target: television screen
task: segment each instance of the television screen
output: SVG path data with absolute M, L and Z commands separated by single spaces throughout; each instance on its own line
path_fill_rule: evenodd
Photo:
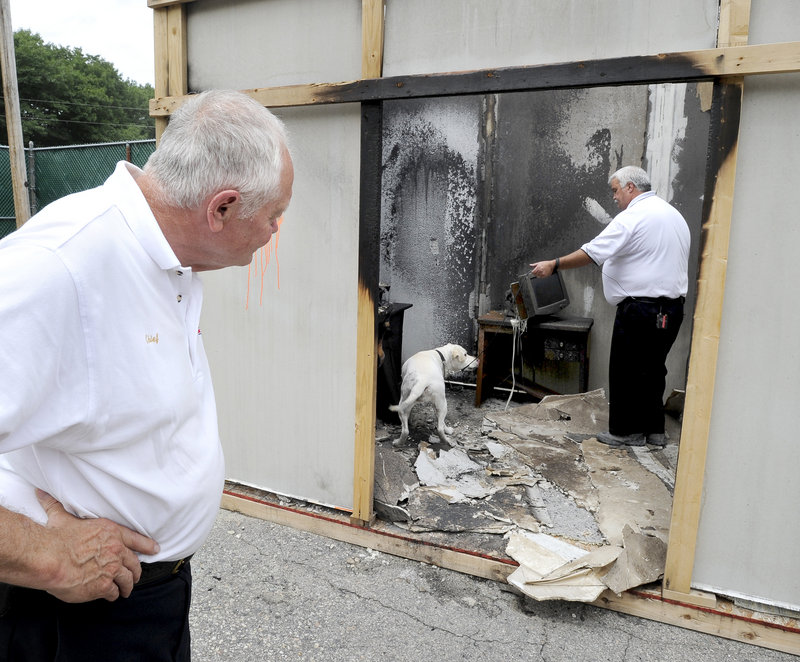
M 545 278 L 537 278 L 529 273 L 519 277 L 519 293 L 522 299 L 526 318 L 536 316 L 551 315 L 566 307 L 569 303 L 569 298 L 560 271 Z

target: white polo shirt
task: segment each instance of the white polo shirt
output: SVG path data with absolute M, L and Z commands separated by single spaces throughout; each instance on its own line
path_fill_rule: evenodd
M 199 328 L 203 288 L 197 274 L 179 264 L 134 180 L 142 171 L 122 161 L 103 186 L 53 202 L 0 244 L 0 505 L 43 523 L 47 519 L 36 498 L 34 486 L 49 492 L 78 517 L 106 517 L 157 540 L 162 551 L 147 561 L 179 559 L 198 550 L 217 515 L 224 478 L 224 467 L 211 380 Z
M 630 296 L 678 298 L 687 294 L 688 286 L 688 262 L 690 243 L 690 232 L 685 219 L 673 206 L 649 191 L 639 195 L 630 202 L 627 208 L 618 214 L 596 238 L 581 247 L 596 264 L 602 265 L 603 289 L 608 302 L 615 305 Z

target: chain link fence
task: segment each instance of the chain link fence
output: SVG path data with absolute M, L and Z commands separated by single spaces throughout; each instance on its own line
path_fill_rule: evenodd
M 136 141 L 44 148 L 28 147 L 25 151 L 30 200 L 31 214 L 35 213 L 51 202 L 68 194 L 95 187 L 103 183 L 113 171 L 117 161 L 126 160 L 141 168 L 155 148 L 155 140 Z M 0 146 L 0 238 L 15 230 L 16 225 L 9 154 L 8 146 Z

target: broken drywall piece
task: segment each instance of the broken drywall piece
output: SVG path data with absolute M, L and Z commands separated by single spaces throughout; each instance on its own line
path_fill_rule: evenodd
M 517 439 L 508 442 L 520 455 L 536 474 L 541 476 L 567 494 L 581 507 L 592 513 L 599 507 L 588 469 L 584 463 L 581 447 L 557 433 L 551 437 L 544 435 L 526 439 Z
M 513 475 L 497 480 L 492 480 L 485 467 L 469 458 L 466 452 L 457 448 L 441 451 L 437 457 L 433 449 L 423 443 L 414 466 L 420 484 L 437 491 L 454 503 L 464 501 L 458 495 L 471 499 L 479 499 L 484 498 L 512 484 L 535 481 L 524 476 Z
M 533 511 L 525 493 L 528 488 L 525 484 L 517 486 L 510 486 L 493 494 L 483 502 L 484 507 L 492 513 L 498 514 L 504 519 L 511 521 L 515 526 L 535 533 L 539 532 L 541 524 Z
M 414 532 L 436 531 L 505 534 L 516 526 L 508 520 L 501 507 L 495 508 L 489 503 L 482 503 L 479 510 L 472 502 L 450 502 L 437 491 L 426 487 L 420 487 L 411 493 L 407 507 L 410 516 L 407 523 L 396 523 L 400 526 Z
M 657 537 L 635 532 L 631 527 L 626 525 L 623 530 L 623 548 L 622 553 L 616 561 L 602 577 L 602 581 L 617 595 L 631 588 L 656 581 L 663 575 L 665 565 L 667 548 L 666 543 Z
M 526 595 L 537 600 L 561 599 L 570 601 L 593 602 L 607 588 L 592 570 L 592 566 L 597 562 L 590 552 L 561 540 L 542 534 L 530 534 L 519 531 L 515 531 L 510 534 L 506 552 L 519 563 L 519 567 L 506 580 Z M 587 558 L 590 565 L 585 566 L 580 562 Z M 609 557 L 608 552 L 601 553 Z
M 399 506 L 419 484 L 417 477 L 411 469 L 405 459 L 390 448 L 382 444 L 376 444 L 374 496 L 373 501 L 376 514 L 384 520 L 393 522 L 402 521 L 407 521 L 409 514 L 405 508 Z
M 494 459 L 502 459 L 512 454 L 512 449 L 505 444 L 489 441 L 485 441 L 485 447 Z
M 409 466 L 407 461 L 399 454 L 381 444 L 377 444 L 375 452 L 375 498 L 387 504 L 396 504 L 407 499 L 409 493 L 419 485 L 419 481 L 416 475 Z
M 559 567 L 542 577 L 542 581 L 554 582 L 557 580 L 566 580 L 572 577 L 582 575 L 588 570 L 601 570 L 607 568 L 617 561 L 624 549 L 616 546 L 604 545 L 588 552 L 584 555 Z
M 422 485 L 432 485 L 443 484 L 450 480 L 456 479 L 464 474 L 481 470 L 481 466 L 470 459 L 466 452 L 459 449 L 445 450 L 441 451 L 438 456 L 431 447 L 423 443 L 420 447 L 420 451 L 414 466 Z
M 623 546 L 623 528 L 630 523 L 634 523 L 641 530 L 653 531 L 656 536 L 666 541 L 669 529 L 672 503 L 672 497 L 661 479 L 643 467 L 627 448 L 611 448 L 592 438 L 582 443 L 583 455 L 599 505 L 594 513 L 598 526 L 609 543 Z
M 655 454 L 646 447 L 633 447 L 630 449 L 636 457 L 638 462 L 646 469 L 660 478 L 669 491 L 673 494 L 675 481 L 675 472 L 673 468 L 663 465 L 656 459 Z
M 577 546 L 545 534 L 530 534 L 514 530 L 509 536 L 509 541 L 506 548 L 507 554 L 521 565 L 536 571 L 540 578 L 566 563 L 586 555 L 587 551 Z
M 550 516 L 545 502 L 541 494 L 541 491 L 538 485 L 526 486 L 526 495 L 530 504 L 532 516 L 544 526 L 549 527 L 553 527 L 553 522 Z
M 493 412 L 484 416 L 501 430 L 525 438 L 535 434 L 552 435 L 556 433 L 597 434 L 606 430 L 608 425 L 608 405 L 603 388 L 585 393 L 559 396 L 547 396 L 539 403 L 520 406 L 506 412 Z
M 631 588 L 655 581 L 662 575 L 666 556 L 666 545 L 658 538 L 635 532 L 629 525 L 624 528 L 624 546 L 607 545 L 588 551 L 542 535 L 534 536 L 520 532 L 511 532 L 506 552 L 521 565 L 509 576 L 508 581 L 526 595 L 537 600 L 558 599 L 574 601 L 594 602 L 608 587 L 618 595 Z

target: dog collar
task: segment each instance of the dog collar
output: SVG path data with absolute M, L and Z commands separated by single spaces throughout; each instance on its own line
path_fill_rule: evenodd
M 442 366 L 443 374 L 446 374 L 445 368 L 446 364 L 446 362 L 445 358 L 441 352 L 437 349 L 435 349 L 436 352 L 439 356 L 442 362 Z

